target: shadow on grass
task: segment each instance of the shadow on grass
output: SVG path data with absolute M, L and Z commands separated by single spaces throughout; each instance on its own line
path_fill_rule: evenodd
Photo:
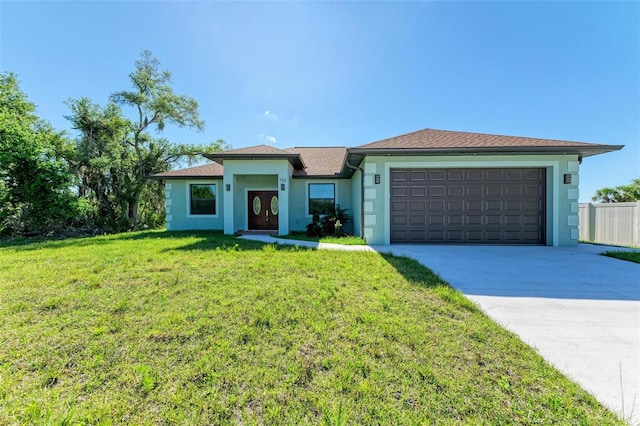
M 77 237 L 60 239 L 36 237 L 32 238 L 22 238 L 11 240 L 0 241 L 0 249 L 9 249 L 15 251 L 30 251 L 42 249 L 61 249 L 71 247 L 79 248 L 97 246 L 106 246 L 125 241 L 138 241 L 142 242 L 155 240 L 172 241 L 178 241 L 184 239 L 196 239 L 198 240 L 181 246 L 169 247 L 162 251 L 185 250 L 213 250 L 218 249 L 242 251 L 251 250 L 262 250 L 266 244 L 261 242 L 240 239 L 232 235 L 224 235 L 222 231 L 180 231 L 150 230 L 106 235 Z M 293 250 L 294 246 L 286 246 L 276 245 L 274 249 L 280 251 L 287 250 Z
M 107 245 L 122 241 L 145 241 L 157 239 L 167 240 L 168 239 L 179 239 L 191 237 L 211 237 L 215 236 L 224 237 L 221 231 L 179 231 L 152 230 L 148 231 L 139 231 L 124 233 L 62 238 L 46 238 L 42 237 L 26 238 L 19 238 L 11 240 L 0 241 L 0 248 L 9 248 L 18 251 L 26 251 L 49 248 L 84 247 L 102 245 Z M 232 239 L 235 237 L 227 237 Z

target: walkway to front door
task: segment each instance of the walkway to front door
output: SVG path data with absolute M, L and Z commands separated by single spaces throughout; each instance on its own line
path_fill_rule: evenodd
M 279 208 L 278 195 L 277 191 L 248 191 L 248 230 L 278 230 L 278 216 Z

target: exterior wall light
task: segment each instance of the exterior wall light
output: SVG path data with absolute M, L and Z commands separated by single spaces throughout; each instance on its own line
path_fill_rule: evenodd
M 564 177 L 564 184 L 571 184 L 572 182 L 572 175 L 570 174 L 564 174 L 563 179 Z
M 375 184 L 380 184 L 381 180 L 380 174 L 375 174 L 374 180 L 375 182 Z
M 231 187 L 231 185 L 227 183 L 225 186 L 226 191 L 230 191 Z
M 283 183 L 280 184 L 280 189 L 281 191 L 285 191 L 285 184 Z

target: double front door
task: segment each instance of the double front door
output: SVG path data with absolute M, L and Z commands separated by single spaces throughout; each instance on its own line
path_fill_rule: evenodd
M 278 230 L 278 214 L 279 210 L 278 191 L 248 191 L 248 226 L 249 230 Z

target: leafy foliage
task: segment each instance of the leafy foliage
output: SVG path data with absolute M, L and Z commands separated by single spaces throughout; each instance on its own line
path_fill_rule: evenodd
M 634 178 L 629 185 L 622 185 L 615 188 L 611 188 L 607 187 L 597 190 L 595 194 L 592 198 L 593 202 L 606 203 L 610 203 L 629 202 L 640 201 L 640 178 Z
M 99 227 L 120 230 L 158 225 L 163 219 L 163 203 L 162 190 L 157 182 L 149 182 L 148 175 L 170 170 L 177 163 L 185 159 L 191 162 L 202 153 L 222 150 L 227 146 L 222 139 L 205 146 L 170 143 L 167 139 L 152 137 L 148 131 L 154 127 L 158 134 L 169 124 L 203 130 L 204 122 L 199 118 L 197 101 L 189 97 L 175 94 L 171 86 L 171 73 L 159 70 L 160 62 L 148 51 L 144 51 L 136 64 L 136 71 L 130 74 L 132 90 L 113 93 L 107 106 L 102 107 L 85 98 L 68 100 L 71 113 L 67 118 L 79 133 L 74 154 L 69 160 L 80 181 L 80 194 L 98 207 Z M 131 120 L 125 116 L 120 106 L 133 107 L 135 119 Z M 142 206 L 144 213 L 139 214 Z
M 345 235 L 344 226 L 352 222 L 353 219 L 351 215 L 347 213 L 349 209 L 342 209 L 338 203 L 332 214 L 328 214 L 322 217 L 316 212 L 314 212 L 311 223 L 307 225 L 307 236 L 310 237 L 334 236 L 339 237 Z
M 73 176 L 63 158 L 64 152 L 69 149 L 69 142 L 62 133 L 54 130 L 49 123 L 39 118 L 35 112 L 35 107 L 20 88 L 16 76 L 10 73 L 2 73 L 0 77 L 0 234 L 37 234 L 54 232 L 69 224 L 81 215 L 81 210 L 71 189 L 74 182 Z

